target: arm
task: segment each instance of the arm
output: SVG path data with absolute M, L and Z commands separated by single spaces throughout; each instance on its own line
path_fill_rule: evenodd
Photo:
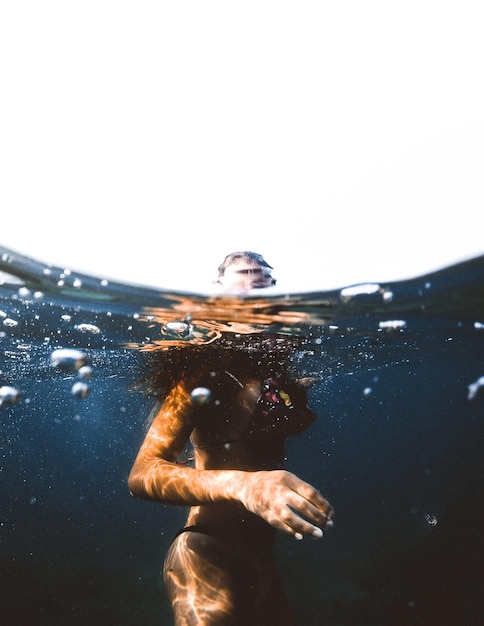
M 142 444 L 129 476 L 128 482 L 131 493 L 136 496 L 171 504 L 189 506 L 231 501 L 243 504 L 247 510 L 260 516 L 277 529 L 301 537 L 305 534 L 320 536 L 322 531 L 312 524 L 329 526 L 332 513 L 329 503 L 311 486 L 290 473 L 282 470 L 251 472 L 236 470 L 201 470 L 176 464 L 176 460 L 185 445 L 193 426 L 193 419 L 196 409 L 187 390 L 180 383 L 168 396 L 158 412 Z
M 175 463 L 186 443 L 193 428 L 193 418 L 196 410 L 184 385 L 180 384 L 173 389 L 159 408 L 141 446 L 128 478 L 128 485 L 132 495 L 169 504 L 182 505 L 194 505 L 209 502 L 204 495 L 204 479 L 198 487 L 193 481 L 200 471 Z
M 177 464 L 176 460 L 186 443 L 193 428 L 196 408 L 183 384 L 179 384 L 170 393 L 158 411 L 142 444 L 128 478 L 129 489 L 134 496 L 176 505 L 199 505 L 231 499 L 228 492 L 231 472 L 226 470 L 200 470 Z

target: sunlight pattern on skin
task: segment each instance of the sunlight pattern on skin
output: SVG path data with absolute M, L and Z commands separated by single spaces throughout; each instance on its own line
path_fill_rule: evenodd
M 292 614 L 270 558 L 264 554 L 255 555 L 234 536 L 229 544 L 212 536 L 198 532 L 188 531 L 180 534 L 173 543 L 166 558 L 164 572 L 164 582 L 174 610 L 176 626 L 227 625 L 293 626 Z
M 316 416 L 307 406 L 306 387 L 288 373 L 287 349 L 295 344 L 282 339 L 284 349 L 278 354 L 277 339 L 265 338 L 271 344 L 261 348 L 261 340 L 247 346 L 248 350 L 204 347 L 203 358 L 195 346 L 214 343 L 223 333 L 254 335 L 265 332 L 299 334 L 295 324 L 308 322 L 308 311 L 295 312 L 292 305 L 279 307 L 277 314 L 266 300 L 225 298 L 207 299 L 197 306 L 192 299 L 173 304 L 169 311 L 155 308 L 145 310 L 147 324 L 160 324 L 161 338 L 139 346 L 143 351 L 186 345 L 164 359 L 170 366 L 170 390 L 153 414 L 153 422 L 142 444 L 128 479 L 131 494 L 165 503 L 190 505 L 186 525 L 173 541 L 165 561 L 164 578 L 177 626 L 248 624 L 290 626 L 293 622 L 283 593 L 273 569 L 272 549 L 276 531 L 280 530 L 300 540 L 305 535 L 322 538 L 322 528 L 331 526 L 332 508 L 316 489 L 282 468 L 285 437 L 303 432 Z M 233 262 L 219 268 L 219 279 L 225 290 L 266 286 L 275 282 L 260 264 L 270 267 L 261 257 L 255 262 L 249 258 L 253 253 L 234 253 L 238 259 L 241 254 L 246 263 Z M 185 461 L 177 462 L 188 439 L 193 444 L 195 467 L 189 467 Z M 167 371 L 159 361 L 157 375 L 162 397 Z M 248 347 L 260 352 L 249 354 Z M 177 311 L 183 318 L 173 319 Z
M 224 572 L 223 568 L 205 559 L 188 545 L 191 538 L 184 534 L 178 538 L 172 547 L 167 557 L 164 572 L 164 582 L 173 607 L 177 626 L 208 624 L 231 624 L 231 617 L 235 613 L 234 583 L 235 573 Z M 203 571 L 203 577 L 199 575 Z
M 280 469 L 284 455 L 282 442 L 289 431 L 302 432 L 313 419 L 313 413 L 304 408 L 305 388 L 295 381 L 279 393 L 272 389 L 274 403 L 280 397 L 280 412 L 273 410 L 273 429 L 264 412 L 270 410 L 267 402 L 260 404 L 266 382 L 248 372 L 231 372 L 229 355 L 221 362 L 210 363 L 210 359 L 197 370 L 196 378 L 203 387 L 209 387 L 213 401 L 201 405 L 191 397 L 194 380 L 183 380 L 171 389 L 163 403 L 158 403 L 153 412 L 153 420 L 129 476 L 129 487 L 133 495 L 165 503 L 190 506 L 186 529 L 173 542 L 166 560 L 165 577 L 177 625 L 258 623 L 255 616 L 265 615 L 263 624 L 291 624 L 288 609 L 273 570 L 271 552 L 276 530 L 295 536 L 322 537 L 321 527 L 331 527 L 332 507 L 316 489 L 290 472 Z M 190 437 L 194 449 L 196 468 L 178 461 Z M 260 413 L 260 432 L 249 435 L 254 416 Z M 248 621 L 238 621 L 242 607 L 255 611 Z M 287 608 L 272 622 L 275 594 L 277 598 L 276 605 Z M 263 601 L 255 602 L 265 588 Z M 283 418 L 288 410 L 292 421 Z M 264 601 L 271 609 L 263 610 Z
M 252 472 L 225 469 L 217 470 L 213 469 L 201 471 L 175 463 L 194 427 L 193 416 L 196 406 L 184 385 L 179 385 L 169 395 L 157 415 L 141 447 L 129 478 L 130 491 L 138 496 L 181 505 L 198 505 L 230 501 L 242 501 L 246 509 L 262 517 L 273 526 L 286 532 L 312 534 L 314 527 L 307 522 L 299 521 L 288 505 L 320 523 L 325 523 L 329 517 L 330 506 L 316 490 L 288 472 L 275 470 Z M 252 391 L 252 404 L 255 397 Z M 250 415 L 246 411 L 246 420 Z

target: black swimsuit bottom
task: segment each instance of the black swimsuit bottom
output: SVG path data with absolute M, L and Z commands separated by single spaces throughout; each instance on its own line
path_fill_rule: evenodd
M 187 526 L 178 530 L 174 537 L 173 541 L 183 533 L 195 533 L 215 539 L 218 543 L 217 550 L 210 550 L 210 559 L 222 566 L 233 575 L 237 588 L 242 595 L 247 609 L 251 606 L 255 607 L 261 603 L 267 596 L 271 587 L 275 581 L 275 577 L 271 555 L 267 554 L 265 559 L 262 554 L 258 554 L 250 547 L 238 538 L 234 544 L 234 537 L 229 537 L 227 533 L 220 531 L 209 525 L 197 525 Z

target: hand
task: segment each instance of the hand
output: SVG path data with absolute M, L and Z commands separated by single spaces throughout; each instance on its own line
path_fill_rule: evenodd
M 319 539 L 323 535 L 321 527 L 328 528 L 333 526 L 332 518 L 333 510 L 331 506 L 316 489 L 293 474 L 284 470 L 271 470 L 267 471 L 248 472 L 238 494 L 243 505 L 250 511 L 261 517 L 278 530 L 291 534 L 298 539 L 302 539 L 304 535 L 309 535 Z

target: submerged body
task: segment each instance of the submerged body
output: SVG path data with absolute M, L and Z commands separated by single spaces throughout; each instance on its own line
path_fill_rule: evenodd
M 331 525 L 331 507 L 316 489 L 283 469 L 285 436 L 301 433 L 315 418 L 307 407 L 305 387 L 282 371 L 260 367 L 258 359 L 246 353 L 221 351 L 173 387 L 164 401 L 156 407 L 153 421 L 130 473 L 129 486 L 134 495 L 163 502 L 190 506 L 186 527 L 174 540 L 166 559 L 164 572 L 165 584 L 173 606 L 176 624 L 292 624 L 290 612 L 275 573 L 271 553 L 277 529 L 301 538 L 305 535 L 322 536 L 320 526 Z M 189 438 L 193 447 L 195 467 L 177 461 L 185 448 Z M 210 400 L 201 404 L 190 392 L 201 386 L 210 390 Z
M 282 469 L 285 437 L 303 432 L 315 415 L 309 410 L 304 385 L 289 375 L 287 368 L 291 341 L 270 341 L 261 348 L 260 340 L 253 343 L 246 339 L 243 347 L 225 346 L 221 342 L 197 349 L 186 345 L 164 353 L 157 376 L 159 386 L 167 391 L 155 409 L 153 422 L 139 451 L 129 477 L 129 488 L 134 495 L 166 503 L 190 506 L 186 525 L 173 541 L 165 561 L 164 582 L 172 604 L 176 626 L 240 625 L 289 626 L 293 623 L 282 589 L 274 570 L 272 551 L 276 531 L 280 530 L 300 539 L 305 535 L 322 536 L 321 526 L 331 526 L 331 506 L 315 488 Z M 219 268 L 218 282 L 225 292 L 264 288 L 274 284 L 270 265 L 256 252 L 236 252 L 227 256 Z M 178 461 L 189 439 L 194 450 L 195 468 Z

